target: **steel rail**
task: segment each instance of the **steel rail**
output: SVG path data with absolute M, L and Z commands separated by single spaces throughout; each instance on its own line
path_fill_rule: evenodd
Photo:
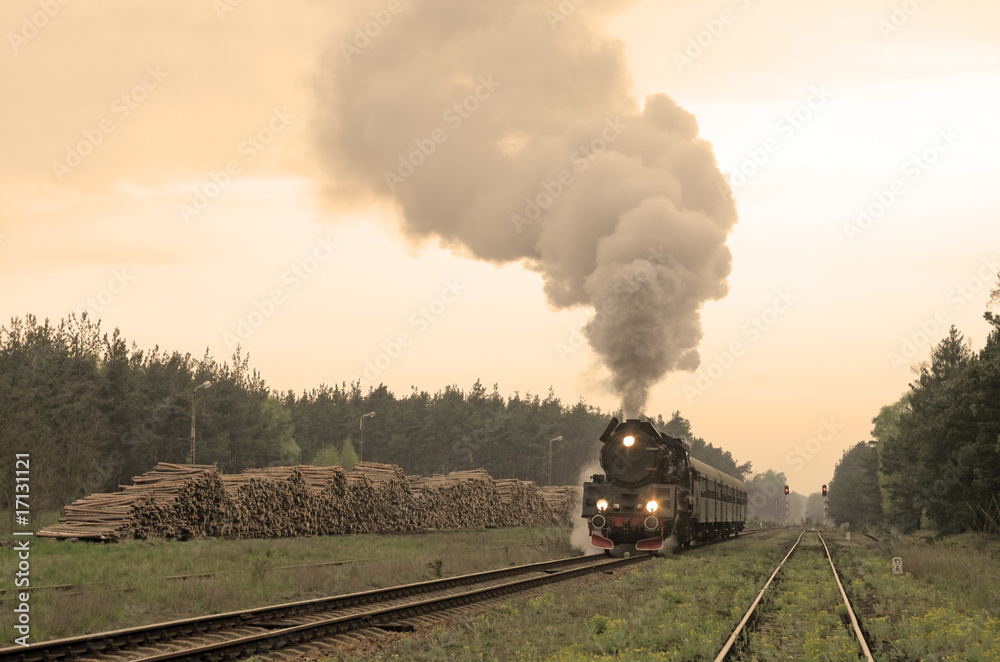
M 817 530 L 817 534 L 824 547 L 832 571 L 852 624 L 853 630 L 856 637 L 868 662 L 874 662 L 873 658 L 857 619 L 843 586 L 826 543 L 821 534 Z
M 783 559 L 778 565 L 762 588 L 753 602 L 727 641 L 724 647 L 716 657 L 714 662 L 722 662 L 729 653 L 732 647 L 743 630 L 769 587 L 785 563 L 795 550 L 805 532 L 806 531 L 802 531 L 797 539 Z
M 160 643 L 170 638 L 261 624 L 269 620 L 279 620 L 325 610 L 341 609 L 376 603 L 434 591 L 450 590 L 474 584 L 498 580 L 534 572 L 548 573 L 567 566 L 604 567 L 603 557 L 573 557 L 506 568 L 338 596 L 321 598 L 198 617 L 42 642 L 25 647 L 16 646 L 0 649 L 0 662 L 37 662 L 45 660 L 75 660 L 80 655 L 109 653 L 116 650 L 152 643 Z
M 759 604 L 764 594 L 770 586 L 775 577 L 795 550 L 806 531 L 803 531 L 784 558 L 774 571 L 720 652 L 713 662 L 722 662 L 726 658 Z M 873 658 L 858 621 L 840 579 L 828 547 L 819 531 L 815 531 L 819 540 L 823 545 L 827 559 L 838 587 L 843 603 L 846 607 L 852 626 L 854 634 L 865 656 L 867 662 L 874 662 Z
M 137 659 L 131 662 L 169 662 L 214 660 L 263 654 L 286 646 L 283 640 L 290 640 L 293 646 L 314 639 L 323 638 L 361 629 L 386 625 L 419 615 L 436 612 L 484 601 L 549 584 L 564 581 L 597 571 L 626 566 L 655 558 L 650 555 L 638 555 L 633 557 L 609 560 L 602 556 L 604 562 L 571 569 L 557 571 L 543 576 L 517 580 L 497 586 L 474 589 L 457 594 L 423 600 L 413 603 L 388 607 L 377 607 L 368 611 L 280 629 L 184 650 L 167 652 Z

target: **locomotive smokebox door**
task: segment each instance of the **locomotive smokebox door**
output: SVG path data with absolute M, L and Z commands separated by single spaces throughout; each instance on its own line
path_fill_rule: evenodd
M 602 435 L 603 446 L 601 451 L 600 462 L 609 478 L 626 487 L 637 487 L 653 480 L 657 476 L 661 436 L 649 422 L 630 419 L 617 426 L 611 434 Z

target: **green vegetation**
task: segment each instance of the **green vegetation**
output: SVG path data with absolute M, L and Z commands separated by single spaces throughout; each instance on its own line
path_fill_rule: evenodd
M 359 460 L 354 450 L 352 440 L 348 438 L 344 440 L 339 451 L 334 445 L 326 446 L 316 453 L 310 461 L 309 464 L 320 467 L 328 467 L 339 466 L 348 471 L 352 470 Z
M 503 660 L 565 662 L 580 660 L 696 661 L 712 660 L 798 532 L 783 531 L 750 536 L 648 562 L 605 579 L 590 577 L 516 597 L 476 616 L 463 616 L 423 633 L 386 637 L 375 652 L 341 654 L 337 659 L 450 660 Z M 842 534 L 824 533 L 876 659 L 880 662 L 1000 660 L 1000 563 L 1000 540 L 984 546 L 979 539 L 941 541 L 932 546 L 913 541 L 889 550 L 863 538 L 845 542 Z M 807 533 L 796 556 L 788 564 L 757 628 L 782 644 L 780 652 L 751 640 L 741 659 L 856 660 L 858 652 L 825 557 L 815 536 Z M 905 575 L 892 577 L 890 560 L 893 555 L 903 555 Z
M 567 532 L 559 529 L 501 529 L 404 536 L 377 535 L 268 540 L 128 541 L 113 546 L 33 540 L 32 586 L 75 585 L 65 590 L 41 589 L 32 596 L 32 636 L 34 641 L 387 586 L 570 555 Z M 489 610 L 413 635 L 387 637 L 378 659 L 427 660 L 684 660 L 712 660 L 798 532 L 782 531 L 754 535 L 644 563 L 610 577 L 600 574 L 516 597 Z M 852 541 L 826 534 L 852 602 L 879 662 L 910 662 L 914 660 L 1000 660 L 1000 542 L 969 534 L 927 542 L 908 540 L 889 548 L 855 536 Z M 791 659 L 839 660 L 834 651 L 848 649 L 843 609 L 837 606 L 825 563 L 805 536 L 801 567 L 788 566 L 763 626 L 797 647 Z M 0 624 L 0 645 L 9 645 L 15 636 L 8 618 Z M 902 556 L 905 575 L 891 576 L 891 557 Z M 12 610 L 15 598 L 9 590 L 0 595 L 0 610 Z M 5 554 L 0 571 L 12 576 L 14 556 Z M 761 646 L 756 659 L 777 659 Z
M 297 463 L 302 454 L 294 438 L 292 415 L 270 391 L 258 373 L 250 368 L 248 360 L 237 351 L 230 364 L 219 364 L 207 354 L 199 361 L 188 355 L 166 354 L 156 348 L 148 352 L 129 345 L 117 329 L 109 336 L 86 316 L 73 316 L 56 326 L 47 322 L 39 324 L 34 317 L 12 320 L 9 327 L 0 328 L 0 451 L 6 458 L 18 453 L 31 453 L 31 510 L 57 509 L 79 497 L 96 492 L 117 491 L 117 486 L 152 468 L 159 461 L 190 462 L 192 398 L 197 397 L 197 462 L 215 464 L 230 473 L 250 467 Z M 0 475 L 0 510 L 13 513 L 13 471 Z M 210 380 L 211 386 L 194 392 L 195 386 Z
M 1000 533 L 1000 397 L 1000 315 L 988 311 L 983 315 L 992 327 L 984 346 L 977 353 L 954 325 L 943 340 L 933 348 L 929 360 L 914 367 L 916 378 L 898 401 L 883 407 L 873 421 L 873 442 L 862 442 L 845 452 L 830 481 L 828 513 L 836 522 L 908 533 L 929 526 L 943 534 L 971 531 Z M 987 306 L 994 309 L 1000 302 L 1000 280 Z M 897 367 L 905 360 L 896 354 L 889 357 Z
M 883 408 L 874 420 L 879 462 L 879 480 L 882 504 L 888 524 L 904 532 L 912 531 L 921 526 L 923 518 L 939 531 L 949 533 L 971 530 L 1000 530 L 1000 431 L 1000 317 L 987 312 L 985 316 L 993 327 L 984 347 L 977 354 L 953 325 L 948 336 L 935 347 L 928 362 L 918 366 L 916 380 L 900 400 Z M 1000 302 L 999 288 L 993 291 L 992 304 Z
M 565 662 L 583 659 L 686 662 L 713 659 L 797 533 L 783 532 L 776 541 L 750 535 L 718 545 L 647 562 L 618 573 L 614 579 L 588 577 L 514 598 L 491 611 L 434 629 L 423 637 L 401 637 L 393 647 L 378 652 L 379 659 L 420 660 L 541 660 Z
M 757 622 L 740 659 L 774 662 L 792 659 L 804 662 L 838 661 L 856 662 L 861 651 L 848 622 L 846 608 L 843 604 L 822 545 L 815 533 L 807 532 L 803 536 L 794 554 L 785 564 L 761 606 Z
M 849 523 L 854 530 L 863 530 L 867 527 L 881 525 L 883 517 L 883 513 L 879 488 L 879 457 L 877 449 L 866 442 L 860 442 L 845 452 L 835 469 L 833 477 L 829 484 L 828 511 L 832 519 L 839 523 Z
M 77 498 L 96 492 L 111 492 L 161 461 L 181 464 L 191 460 L 191 412 L 194 399 L 197 427 L 196 462 L 216 465 L 225 474 L 250 468 L 313 462 L 351 467 L 361 452 L 366 460 L 400 465 L 408 475 L 485 468 L 493 477 L 548 482 L 548 441 L 559 435 L 563 439 L 552 447 L 552 481 L 558 484 L 577 484 L 582 466 L 596 460 L 600 436 L 610 415 L 582 402 L 565 406 L 552 391 L 544 398 L 528 393 L 502 397 L 496 384 L 489 391 L 478 380 L 467 393 L 452 385 L 432 395 L 417 389 L 399 399 L 382 384 L 363 394 L 358 383 L 322 386 L 301 394 L 272 392 L 238 349 L 229 363 L 218 363 L 208 354 L 197 360 L 190 355 L 141 350 L 125 341 L 117 329 L 109 335 L 87 317 L 72 315 L 57 326 L 28 316 L 0 329 L 0 455 L 31 453 L 31 509 L 58 509 Z M 731 455 L 691 434 L 690 424 L 676 412 L 670 420 L 656 418 L 656 424 L 669 433 L 690 437 L 696 456 L 732 473 L 748 470 L 750 464 L 738 465 Z M 0 510 L 13 513 L 13 472 L 0 473 Z M 362 449 L 359 417 L 371 411 L 376 415 L 364 421 Z M 212 386 L 194 389 L 208 380 Z
M 420 535 L 368 535 L 266 540 L 127 541 L 112 545 L 33 540 L 31 554 L 31 584 L 36 589 L 31 598 L 32 642 L 304 599 L 341 594 L 569 556 L 568 532 L 561 529 L 498 529 L 494 530 L 445 532 Z M 16 636 L 11 618 L 0 619 L 0 647 L 12 644 Z M 0 573 L 12 578 L 16 569 L 17 554 L 0 556 Z M 0 596 L 0 611 L 11 614 L 16 598 L 9 584 Z M 64 590 L 37 587 L 72 584 Z
M 876 659 L 894 662 L 917 660 L 1000 661 L 1000 540 L 986 542 L 966 536 L 941 540 L 934 545 L 912 540 L 896 543 L 890 548 L 852 543 L 839 545 L 833 549 L 847 591 L 868 635 L 868 640 Z M 892 556 L 902 557 L 904 574 L 898 577 L 891 574 Z

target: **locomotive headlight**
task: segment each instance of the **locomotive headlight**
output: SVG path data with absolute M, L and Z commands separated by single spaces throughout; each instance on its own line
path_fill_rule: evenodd
M 609 505 L 608 501 L 604 499 L 597 500 L 596 506 L 599 511 L 603 512 L 607 510 Z
M 623 444 L 627 449 L 633 446 L 635 442 L 635 436 L 629 435 L 623 438 Z
M 651 513 L 655 513 L 658 509 L 658 503 L 653 500 L 647 502 L 646 507 L 647 512 Z

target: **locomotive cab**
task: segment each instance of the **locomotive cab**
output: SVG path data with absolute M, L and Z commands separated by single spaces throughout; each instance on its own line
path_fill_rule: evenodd
M 688 510 L 688 493 L 685 480 L 688 472 L 687 451 L 682 441 L 659 433 L 649 422 L 631 419 L 621 424 L 614 418 L 601 438 L 603 444 L 599 459 L 606 474 L 592 476 L 591 481 L 584 484 L 583 517 L 588 519 L 592 545 L 616 556 L 623 556 L 636 551 L 660 552 L 669 536 L 674 533 L 679 514 Z
M 745 515 L 746 493 L 742 482 L 690 457 L 690 448 L 684 441 L 658 432 L 650 422 L 633 419 L 623 422 L 613 419 L 601 437 L 600 463 L 606 473 L 593 475 L 584 485 L 582 516 L 587 520 L 592 545 L 614 556 L 625 556 L 635 552 L 665 553 L 670 538 L 677 545 L 689 545 L 691 540 L 730 535 L 742 531 Z

